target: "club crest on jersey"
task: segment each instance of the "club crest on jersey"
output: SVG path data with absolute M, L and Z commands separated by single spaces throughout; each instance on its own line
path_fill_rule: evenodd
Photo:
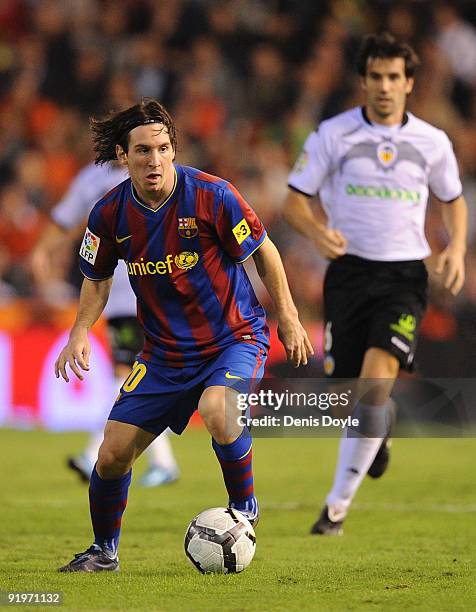
M 179 254 L 175 256 L 175 263 L 178 268 L 185 270 L 189 270 L 193 268 L 197 263 L 200 256 L 195 252 L 184 251 Z
M 396 146 L 393 142 L 389 141 L 385 141 L 380 143 L 377 147 L 377 157 L 381 165 L 386 169 L 390 168 L 396 163 L 398 155 L 398 150 Z
M 185 218 L 178 218 L 178 233 L 180 237 L 187 238 L 192 238 L 198 235 L 198 229 L 195 217 L 187 217 Z
M 324 371 L 327 376 L 331 376 L 333 373 L 335 369 L 335 361 L 332 355 L 331 354 L 327 354 L 324 359 L 323 365 Z
M 79 254 L 85 260 L 92 265 L 94 265 L 96 259 L 99 246 L 100 242 L 100 237 L 96 235 L 87 228 L 81 245 Z

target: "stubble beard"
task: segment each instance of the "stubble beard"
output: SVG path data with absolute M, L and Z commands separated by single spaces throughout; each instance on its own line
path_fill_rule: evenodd
M 378 117 L 382 119 L 386 119 L 395 113 L 395 106 L 393 103 L 391 108 L 389 107 L 388 106 L 388 110 L 385 110 L 380 107 L 376 104 L 372 106 L 372 110 L 374 114 Z

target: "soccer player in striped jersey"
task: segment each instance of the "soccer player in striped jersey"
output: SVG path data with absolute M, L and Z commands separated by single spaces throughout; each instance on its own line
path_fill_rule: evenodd
M 285 218 L 296 230 L 310 239 L 322 255 L 331 261 L 324 281 L 325 339 L 324 370 L 329 377 L 380 380 L 355 408 L 361 424 L 357 432 L 346 432 L 341 442 L 334 484 L 319 518 L 310 531 L 316 534 L 341 534 L 343 522 L 355 494 L 366 473 L 375 478 L 382 475 L 388 463 L 388 422 L 391 390 L 400 368 L 411 370 L 421 319 L 426 306 L 427 274 L 423 260 L 431 253 L 424 232 L 425 212 L 430 189 L 443 204 L 443 218 L 449 234 L 449 244 L 439 256 L 436 272 L 445 275 L 445 287 L 455 296 L 463 287 L 467 224 L 467 208 L 451 143 L 445 133 L 405 111 L 406 97 L 412 90 L 417 57 L 410 47 L 387 34 L 368 37 L 363 44 L 357 64 L 366 100 L 365 106 L 352 109 L 323 122 L 306 140 L 303 151 L 289 177 L 289 191 L 285 206 Z M 328 221 L 324 224 L 314 216 L 309 201 L 317 193 L 320 197 Z
M 235 389 L 250 390 L 262 376 L 268 348 L 268 332 L 263 309 L 241 264 L 251 256 L 275 305 L 282 342 L 293 365 L 305 364 L 313 351 L 292 300 L 279 254 L 254 211 L 230 183 L 200 171 L 174 163 L 176 148 L 176 130 L 170 115 L 158 102 L 150 99 L 92 124 L 97 164 L 117 159 L 128 169 L 130 177 L 104 196 L 92 210 L 80 252 L 80 266 L 84 277 L 77 317 L 68 342 L 55 363 L 56 376 L 69 380 L 67 366 L 81 380 L 81 370 L 88 370 L 90 350 L 88 331 L 104 309 L 117 261 L 123 258 L 138 304 L 138 318 L 144 330 L 145 344 L 112 409 L 88 490 L 95 543 L 60 570 L 65 571 L 118 571 L 117 552 L 123 511 L 126 506 L 133 462 L 166 427 L 181 434 L 197 407 L 212 438 L 212 444 L 222 469 L 229 505 L 241 511 L 255 524 L 258 519 L 258 505 L 254 492 L 250 431 L 239 425 Z

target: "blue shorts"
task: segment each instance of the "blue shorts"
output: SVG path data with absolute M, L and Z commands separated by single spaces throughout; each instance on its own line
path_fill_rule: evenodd
M 240 342 L 229 346 L 218 356 L 201 364 L 180 368 L 166 366 L 138 358 L 130 374 L 121 388 L 120 392 L 108 419 L 134 425 L 154 434 L 159 435 L 168 427 L 180 435 L 186 427 L 192 415 L 197 408 L 202 394 L 207 387 L 216 386 L 232 387 L 241 393 L 249 393 L 262 378 L 267 354 L 266 346 L 256 343 Z

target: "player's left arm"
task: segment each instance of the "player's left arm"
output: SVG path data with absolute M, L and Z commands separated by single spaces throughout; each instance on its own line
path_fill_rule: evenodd
M 443 204 L 443 221 L 450 237 L 450 241 L 448 245 L 439 256 L 435 270 L 439 275 L 446 271 L 445 286 L 455 296 L 459 293 L 464 284 L 465 278 L 465 265 L 464 260 L 466 251 L 467 233 L 467 205 L 464 196 L 461 195 L 449 204 Z
M 278 320 L 278 329 L 279 337 L 285 348 L 289 360 L 297 367 L 302 364 L 307 365 L 308 356 L 315 354 L 306 332 L 299 320 L 298 313 L 293 301 L 289 288 L 284 268 L 278 250 L 267 236 L 261 246 L 252 254 L 258 273 L 274 303 Z

